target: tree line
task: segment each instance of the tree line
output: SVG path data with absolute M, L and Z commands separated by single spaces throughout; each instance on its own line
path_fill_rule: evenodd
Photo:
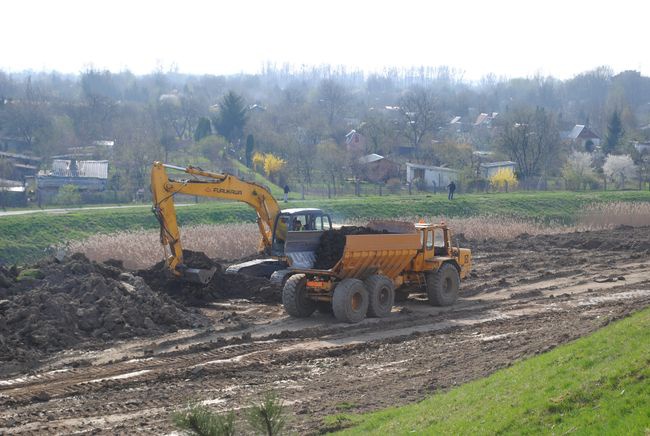
M 631 144 L 650 140 L 650 79 L 633 70 L 616 73 L 603 66 L 563 81 L 552 77 L 502 78 L 489 75 L 476 82 L 464 81 L 461 74 L 448 68 L 387 69 L 384 73 L 370 75 L 329 66 L 297 70 L 267 64 L 260 74 L 223 76 L 191 75 L 160 71 L 139 77 L 127 71 L 116 73 L 91 68 L 76 76 L 55 73 L 0 73 L 0 139 L 0 148 L 19 143 L 20 153 L 41 156 L 45 165 L 52 156 L 65 156 L 101 140 L 115 141 L 111 153 L 110 190 L 132 193 L 147 186 L 147 174 L 152 161 L 173 158 L 180 164 L 199 161 L 218 170 L 234 158 L 253 169 L 255 152 L 282 162 L 270 176 L 279 183 L 325 186 L 334 193 L 345 179 L 363 177 L 364 169 L 358 158 L 371 152 L 392 158 L 461 169 L 468 184 L 479 177 L 476 151 L 491 152 L 494 159 L 515 160 L 520 181 L 559 177 L 586 186 L 582 168 L 585 158 L 574 153 L 588 153 L 594 183 L 607 176 L 603 168 L 608 155 L 629 156 L 641 182 L 647 181 L 644 158 Z M 579 123 L 603 137 L 596 150 L 579 150 L 563 141 L 562 133 Z M 361 146 L 346 144 L 346 136 L 353 128 L 365 138 Z M 476 123 L 481 114 L 488 115 L 489 122 Z M 97 158 L 108 157 L 96 150 Z M 459 116 L 458 124 L 449 122 Z

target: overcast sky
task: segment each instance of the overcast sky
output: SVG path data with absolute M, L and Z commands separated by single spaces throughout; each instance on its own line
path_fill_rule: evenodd
M 488 73 L 510 77 L 530 76 L 539 73 L 564 79 L 601 65 L 608 65 L 616 72 L 631 69 L 650 75 L 650 56 L 648 52 L 648 8 L 643 0 L 592 1 L 574 0 L 503 1 L 497 0 L 396 1 L 312 0 L 160 0 L 156 1 L 142 0 L 1 0 L 0 69 L 13 72 L 28 70 L 79 73 L 90 66 L 117 71 L 128 69 L 137 74 L 149 73 L 160 67 L 165 71 L 175 66 L 179 72 L 203 74 L 256 73 L 267 62 L 314 65 L 329 64 L 380 72 L 384 67 L 437 66 L 445 65 L 464 72 L 464 79 L 475 80 Z

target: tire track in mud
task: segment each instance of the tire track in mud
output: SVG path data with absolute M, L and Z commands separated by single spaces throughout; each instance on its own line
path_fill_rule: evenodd
M 329 353 L 337 349 L 342 349 L 344 354 L 353 354 L 368 347 L 375 348 L 394 343 L 408 342 L 409 338 L 440 332 L 461 332 L 477 325 L 504 322 L 509 320 L 531 318 L 554 311 L 567 312 L 583 306 L 603 306 L 610 302 L 635 299 L 641 304 L 650 304 L 650 290 L 629 290 L 611 295 L 590 296 L 584 299 L 568 299 L 555 303 L 560 306 L 550 311 L 546 304 L 533 300 L 525 304 L 513 302 L 500 309 L 493 307 L 484 311 L 461 311 L 465 315 L 458 318 L 459 312 L 448 312 L 443 321 L 437 319 L 405 327 L 368 331 L 362 334 L 350 331 L 346 334 L 340 333 L 321 339 L 281 341 L 274 343 L 254 343 L 231 346 L 230 350 L 217 349 L 210 352 L 191 353 L 187 355 L 116 364 L 114 368 L 87 368 L 95 370 L 77 374 L 69 386 L 51 388 L 52 380 L 33 382 L 23 387 L 22 395 L 14 391 L 13 400 L 20 405 L 20 400 L 45 390 L 50 396 L 52 405 L 65 402 L 66 396 L 92 397 L 97 394 L 137 390 L 139 385 L 146 385 L 153 382 L 162 383 L 173 380 L 175 385 L 191 376 L 195 368 L 203 369 L 195 375 L 202 377 L 212 377 L 217 376 L 218 380 L 203 385 L 202 392 L 217 392 L 225 387 L 219 375 L 225 371 L 259 371 L 261 367 L 269 367 L 329 357 Z M 162 425 L 176 403 L 160 399 L 150 400 L 146 399 L 128 402 L 107 402 L 81 408 L 74 408 L 56 407 L 61 411 L 46 418 L 54 421 L 34 422 L 11 430 L 16 434 L 35 431 L 60 432 L 74 431 L 91 428 L 112 428 L 111 423 L 159 420 Z M 521 333 L 516 331 L 491 335 L 471 335 L 454 342 L 459 345 L 470 341 L 487 343 L 514 337 Z M 113 377 L 117 374 L 127 375 L 137 368 L 146 368 L 149 372 L 130 378 L 115 378 L 111 384 L 97 379 Z M 0 417 L 0 426 L 5 425 L 3 413 Z M 65 378 L 66 373 L 55 373 L 59 377 Z M 388 362 L 387 367 L 398 365 L 393 362 Z M 191 360 L 194 365 L 186 365 Z
M 301 433 L 320 432 L 322 416 L 340 412 L 336 404 L 351 403 L 353 413 L 416 401 L 433 392 L 483 376 L 523 358 L 544 351 L 588 333 L 615 319 L 650 305 L 650 266 L 636 254 L 543 247 L 546 250 L 505 249 L 506 241 L 489 252 L 478 252 L 473 278 L 466 282 L 460 304 L 450 308 L 432 308 L 416 297 L 398 308 L 389 319 L 371 319 L 354 326 L 335 324 L 332 318 L 319 315 L 307 320 L 286 319 L 274 307 L 247 329 L 235 332 L 203 332 L 181 339 L 159 338 L 151 356 L 143 356 L 141 347 L 126 348 L 123 361 L 73 368 L 66 366 L 65 371 L 33 374 L 0 381 L 0 433 L 18 434 L 86 432 L 143 434 L 171 432 L 169 415 L 193 397 L 218 410 L 240 410 L 260 393 L 272 388 L 280 393 L 292 412 L 291 430 Z M 595 282 L 597 276 L 608 280 Z

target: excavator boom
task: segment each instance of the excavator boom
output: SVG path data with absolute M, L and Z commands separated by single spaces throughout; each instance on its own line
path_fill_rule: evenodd
M 167 265 L 174 275 L 199 283 L 207 283 L 216 270 L 202 270 L 190 267 L 184 264 L 180 234 L 174 203 L 174 194 L 182 194 L 215 198 L 245 202 L 254 208 L 257 214 L 257 223 L 261 234 L 260 251 L 269 252 L 271 247 L 273 227 L 276 217 L 280 212 L 279 205 L 272 195 L 268 188 L 260 184 L 242 180 L 233 175 L 210 172 L 196 167 L 183 167 L 154 162 L 151 173 L 151 186 L 153 197 L 153 211 L 160 224 L 160 239 L 163 246 L 169 247 L 170 252 L 166 259 Z M 181 171 L 194 177 L 186 180 L 173 180 L 168 177 L 166 169 Z

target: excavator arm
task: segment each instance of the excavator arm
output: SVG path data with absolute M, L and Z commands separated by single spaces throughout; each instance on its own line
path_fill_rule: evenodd
M 183 276 L 189 280 L 205 283 L 210 279 L 214 271 L 209 272 L 189 268 L 183 264 L 183 256 L 180 235 L 174 203 L 174 194 L 182 194 L 215 198 L 245 202 L 254 208 L 257 214 L 257 223 L 261 234 L 260 251 L 270 251 L 274 221 L 280 210 L 278 203 L 266 187 L 258 183 L 245 181 L 229 174 L 223 174 L 206 171 L 196 167 L 182 167 L 154 162 L 151 173 L 151 186 L 153 197 L 153 211 L 160 224 L 160 236 L 161 244 L 171 250 L 165 261 L 174 275 Z M 166 169 L 171 169 L 184 172 L 195 178 L 185 180 L 173 180 L 168 177 Z

